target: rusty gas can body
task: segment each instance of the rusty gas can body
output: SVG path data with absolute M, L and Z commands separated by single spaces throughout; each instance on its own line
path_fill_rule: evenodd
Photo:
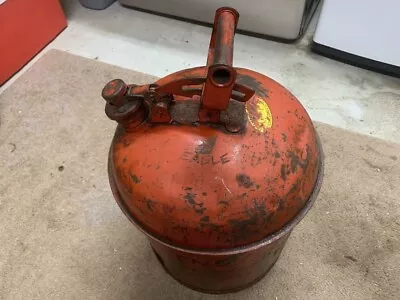
M 217 293 L 238 290 L 255 282 L 264 276 L 277 260 L 293 228 L 304 216 L 312 205 L 321 185 L 323 160 L 321 146 L 311 119 L 299 101 L 288 91 L 272 79 L 250 70 L 232 67 L 234 34 L 239 14 L 231 8 L 222 8 L 217 11 L 206 66 L 193 68 L 174 73 L 148 85 L 127 85 L 120 79 L 112 80 L 103 90 L 103 96 L 106 100 L 106 114 L 119 123 L 109 153 L 109 179 L 115 199 L 128 218 L 149 237 L 153 249 L 166 271 L 183 284 L 198 290 Z

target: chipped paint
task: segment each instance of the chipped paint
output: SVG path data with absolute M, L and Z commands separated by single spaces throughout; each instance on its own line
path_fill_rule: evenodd
M 273 119 L 271 111 L 268 105 L 261 97 L 257 98 L 256 109 L 256 113 L 249 109 L 249 104 L 246 103 L 245 108 L 245 112 L 246 110 L 247 117 L 251 125 L 258 131 L 262 133 L 266 132 L 267 130 L 268 129 L 272 127 L 273 123 Z

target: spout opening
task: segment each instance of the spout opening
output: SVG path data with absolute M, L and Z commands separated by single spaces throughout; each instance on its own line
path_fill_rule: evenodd
M 223 68 L 219 68 L 214 70 L 211 76 L 212 76 L 212 79 L 217 85 L 221 85 L 225 86 L 229 84 L 232 80 L 232 76 L 231 72 L 227 69 Z

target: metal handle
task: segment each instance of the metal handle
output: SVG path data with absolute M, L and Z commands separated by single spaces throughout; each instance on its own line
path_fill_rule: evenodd
M 221 7 L 216 12 L 212 34 L 210 42 L 208 57 L 207 62 L 207 67 L 215 64 L 222 64 L 232 66 L 233 62 L 233 51 L 234 37 L 239 17 L 239 13 L 235 9 L 227 7 Z
M 236 70 L 232 67 L 233 59 L 233 53 L 234 37 L 239 17 L 239 13 L 232 8 L 224 7 L 216 11 L 212 35 L 211 37 L 207 62 L 208 69 L 206 81 L 203 90 L 201 108 L 204 110 L 210 110 L 219 111 L 227 109 L 232 94 L 232 90 L 236 79 Z M 205 112 L 204 114 L 209 114 L 209 112 Z

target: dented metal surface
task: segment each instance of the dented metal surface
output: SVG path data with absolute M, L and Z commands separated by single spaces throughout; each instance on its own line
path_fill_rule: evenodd
M 217 12 L 206 66 L 180 71 L 145 86 L 127 85 L 119 80 L 110 82 L 102 92 L 107 102 L 105 113 L 119 124 L 110 149 L 109 162 L 109 177 L 114 196 L 127 217 L 151 239 L 152 246 L 168 272 L 181 282 L 195 289 L 212 292 L 222 292 L 240 289 L 260 279 L 275 263 L 292 229 L 308 211 L 318 193 L 322 180 L 322 150 L 312 122 L 300 102 L 288 91 L 270 78 L 250 70 L 232 67 L 233 36 L 238 16 L 236 11 L 224 7 Z M 214 76 L 215 70 L 223 72 Z

